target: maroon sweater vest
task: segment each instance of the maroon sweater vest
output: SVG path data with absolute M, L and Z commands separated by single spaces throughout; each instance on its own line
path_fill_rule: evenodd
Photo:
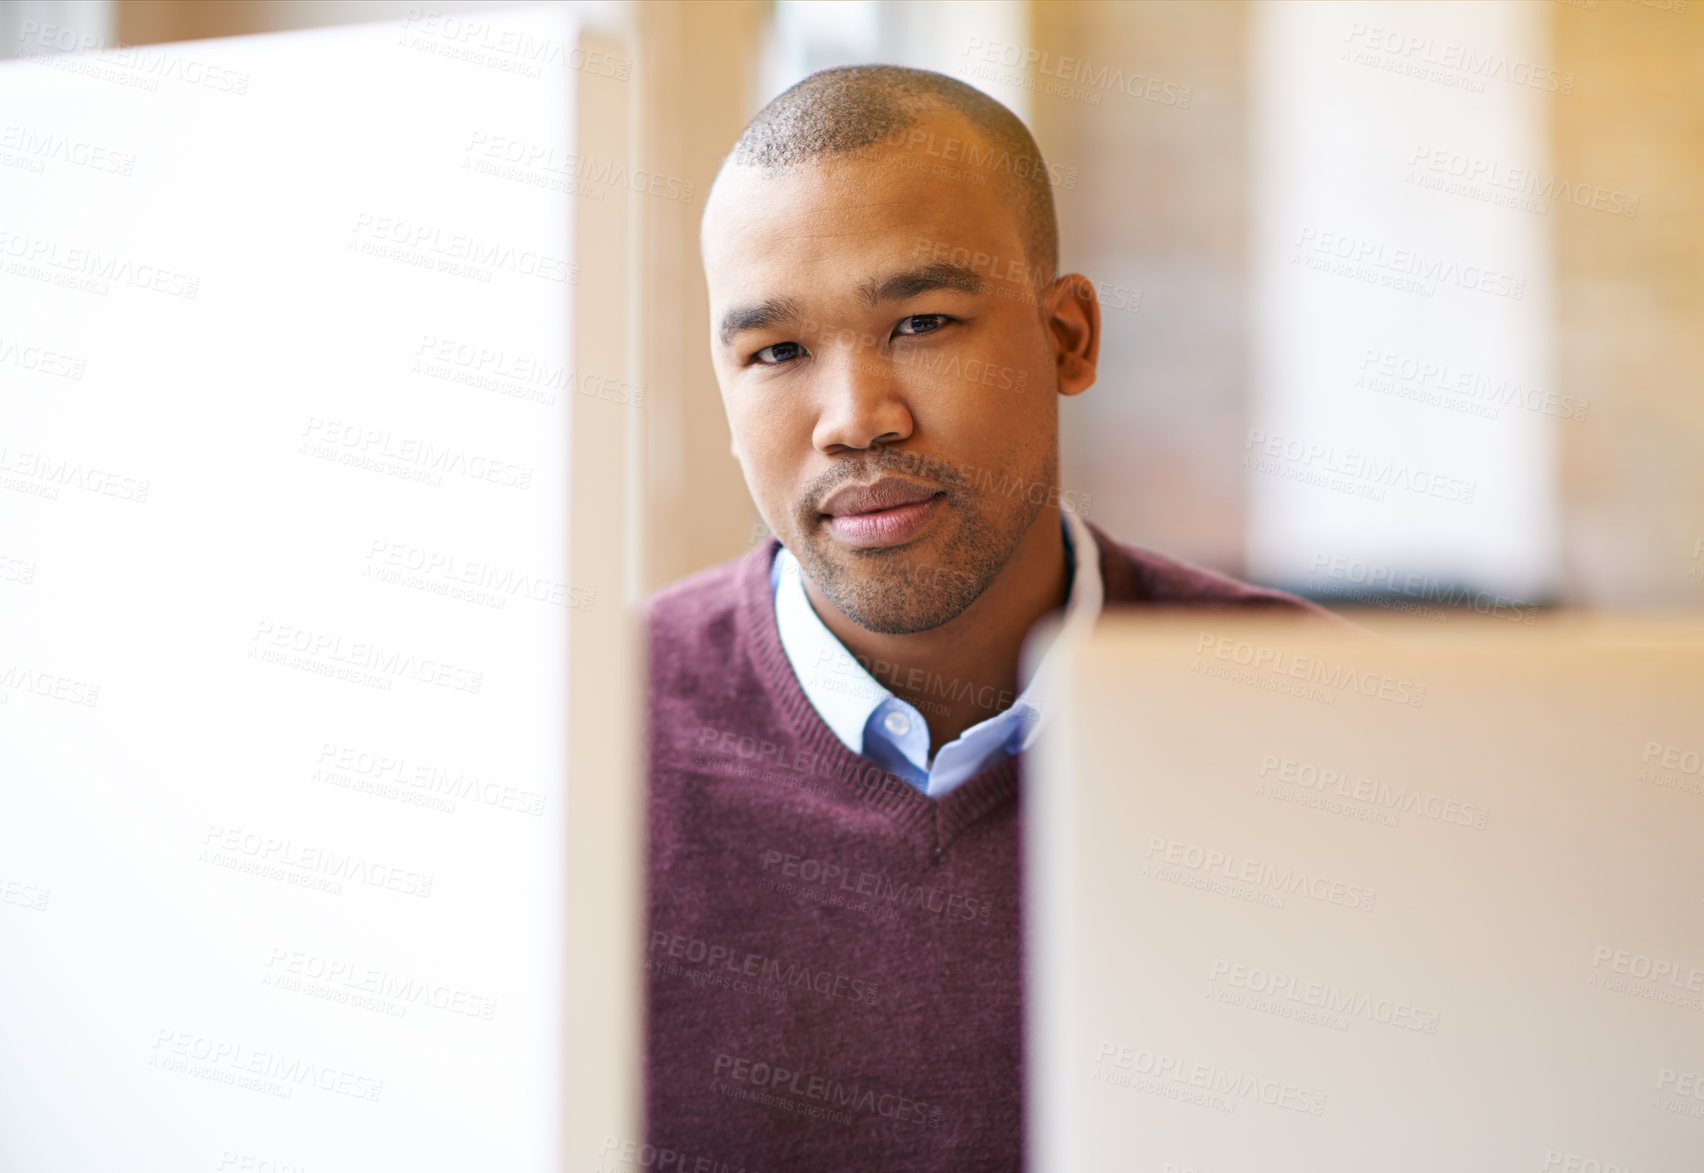
M 1023 972 L 1019 891 L 1021 758 L 998 754 L 951 793 L 934 800 L 842 745 L 811 708 L 780 646 L 767 570 L 779 544 L 773 538 L 745 557 L 690 577 L 649 599 L 649 823 L 645 1125 L 644 1169 L 708 1172 L 1019 1170 L 1023 1151 Z M 1318 609 L 1297 599 L 1115 543 L 1095 528 L 1107 605 Z

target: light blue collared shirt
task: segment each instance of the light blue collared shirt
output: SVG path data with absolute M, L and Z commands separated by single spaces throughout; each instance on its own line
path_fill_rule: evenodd
M 1093 626 L 1103 607 L 1103 588 L 1097 546 L 1084 521 L 1062 506 L 1064 538 L 1073 569 L 1063 625 L 1012 706 L 972 726 L 931 755 L 928 724 L 919 710 L 881 685 L 829 630 L 811 606 L 796 558 L 783 546 L 773 559 L 770 575 L 780 640 L 793 671 L 812 707 L 847 748 L 872 760 L 934 799 L 942 796 L 976 773 L 998 750 L 1015 754 L 1029 747 L 1053 713 L 1054 681 L 1063 648 L 1073 645 Z M 990 689 L 959 682 L 924 678 L 921 688 L 954 697 L 965 692 L 992 709 L 1004 698 Z

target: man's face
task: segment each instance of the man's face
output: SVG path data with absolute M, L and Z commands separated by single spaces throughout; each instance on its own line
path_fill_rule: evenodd
M 824 595 L 849 618 L 872 632 L 903 633 L 933 629 L 960 614 L 998 576 L 1055 493 L 1057 460 L 1056 350 L 1039 308 L 1018 215 L 1002 195 L 999 174 L 960 164 L 948 178 L 929 173 L 940 161 L 918 151 L 883 146 L 870 158 L 836 157 L 771 174 L 730 166 L 717 181 L 706 215 L 702 245 L 710 298 L 713 358 L 739 461 L 763 517 Z M 953 119 L 929 125 L 940 139 L 974 133 Z

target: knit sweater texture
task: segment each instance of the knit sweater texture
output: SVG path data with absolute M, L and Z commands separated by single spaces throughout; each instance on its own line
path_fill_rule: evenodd
M 996 755 L 960 787 L 935 800 L 842 745 L 807 701 L 780 645 L 767 569 L 780 544 L 772 538 L 746 556 L 687 578 L 648 599 L 649 717 L 648 906 L 644 1109 L 649 1168 L 713 1173 L 1018 1171 L 1023 1161 L 1023 971 L 1019 868 L 1023 756 Z M 1100 554 L 1106 607 L 1262 608 L 1321 614 L 1313 604 L 1122 544 L 1091 526 Z

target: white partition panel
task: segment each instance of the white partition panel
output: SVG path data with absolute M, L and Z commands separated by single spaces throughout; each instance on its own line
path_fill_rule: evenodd
M 1039 744 L 1025 810 L 1031 1169 L 1162 1173 L 1571 1173 L 1690 1173 L 1704 1155 L 1704 729 L 1704 625 L 1564 616 L 1529 627 L 1470 617 L 1441 633 L 1423 619 L 1384 623 L 1376 632 L 1200 612 L 1109 617 L 1066 669 L 1061 717 Z
M 1553 365 L 1549 224 L 1559 202 L 1596 196 L 1586 176 L 1556 175 L 1548 159 L 1549 104 L 1572 101 L 1573 77 L 1551 65 L 1544 8 L 1517 3 L 1280 0 L 1253 8 L 1255 389 L 1242 458 L 1249 510 L 1248 565 L 1255 578 L 1325 595 L 1360 596 L 1466 587 L 1475 604 L 1545 597 L 1558 577 L 1557 429 L 1582 426 L 1589 404 L 1558 394 Z
M 576 371 L 570 331 L 582 271 L 574 256 L 576 91 L 600 66 L 558 8 L 457 19 L 401 8 L 390 25 L 29 59 L 0 66 L 0 642 L 0 1105 L 0 1168 L 11 1170 L 548 1170 L 560 1164 L 566 827 L 570 629 L 619 617 L 622 601 L 570 566 L 570 414 L 619 373 Z M 614 844 L 613 890 L 628 883 Z

